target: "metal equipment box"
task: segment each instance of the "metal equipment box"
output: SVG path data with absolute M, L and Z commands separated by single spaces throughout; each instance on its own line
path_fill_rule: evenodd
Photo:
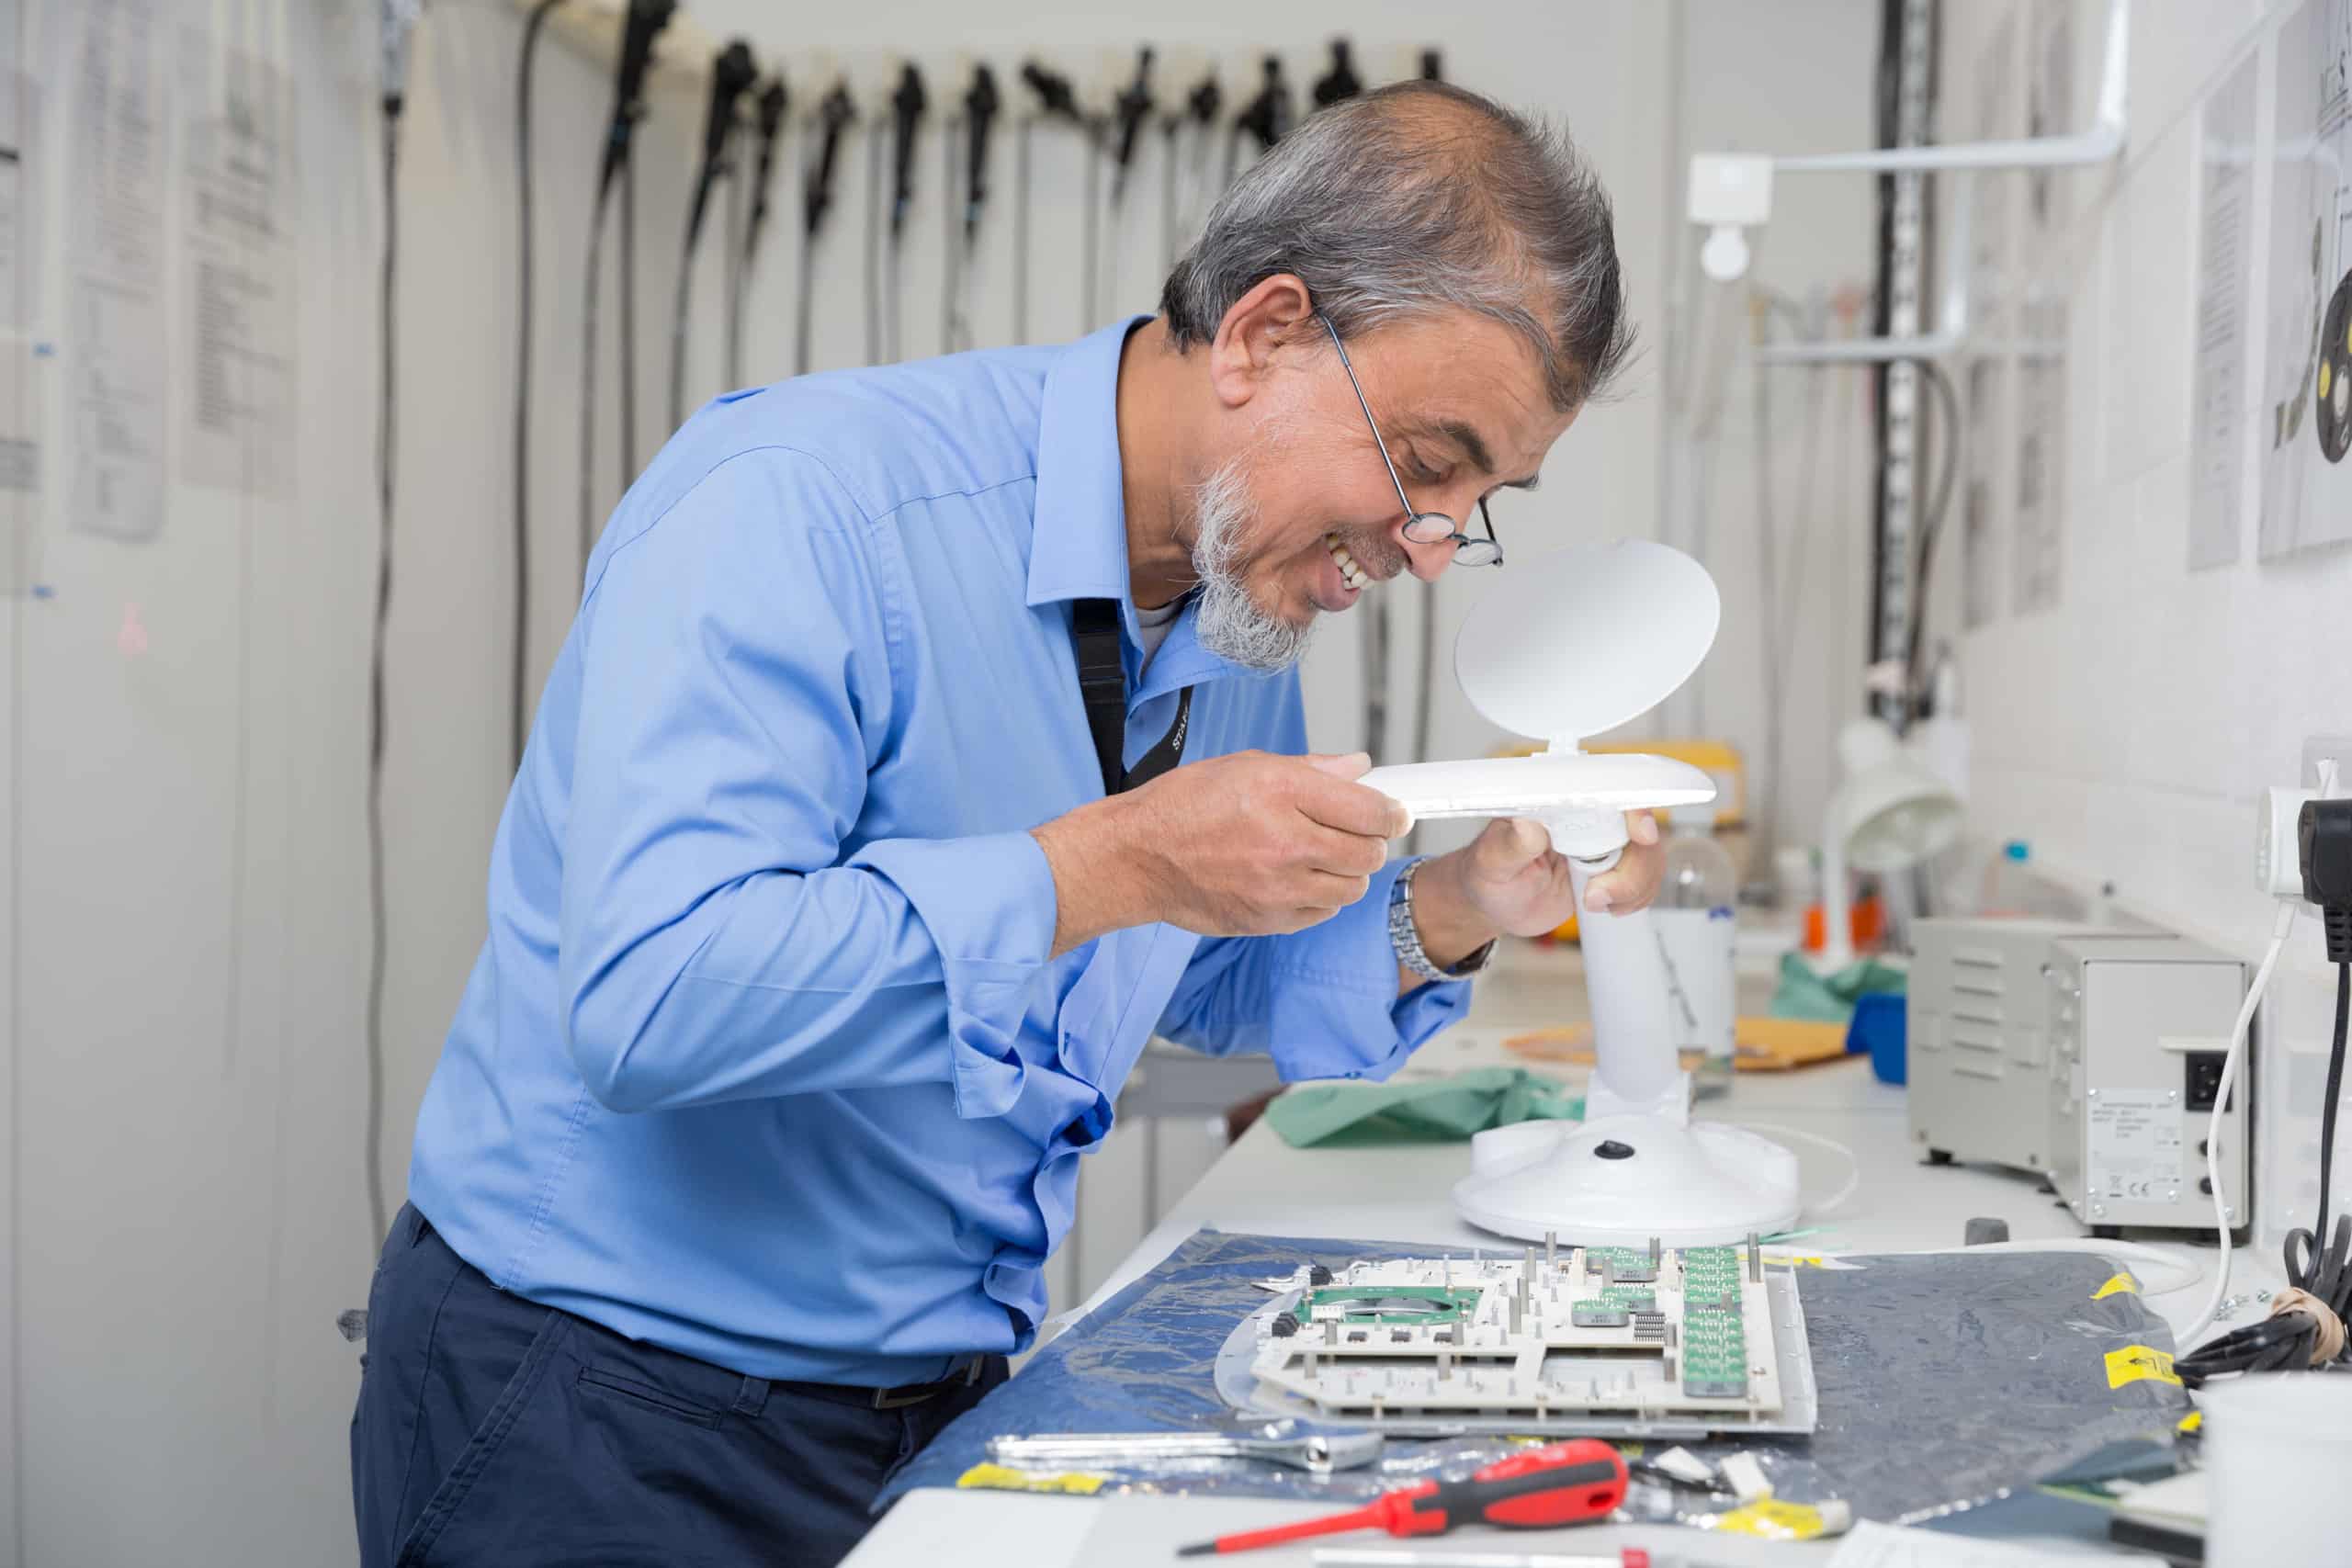
M 2213 1213 L 2204 1159 L 2209 1118 L 2246 974 L 2240 961 L 2179 936 L 2040 921 L 1966 919 L 1918 921 L 1907 1006 L 1909 1118 L 1914 1140 L 1933 1162 L 1977 1160 L 2041 1172 L 2078 1220 L 2103 1230 L 2127 1226 L 2210 1229 Z M 2247 1111 L 2254 1096 L 2251 1042 L 2224 1115 L 2221 1168 L 2235 1226 L 2248 1223 Z

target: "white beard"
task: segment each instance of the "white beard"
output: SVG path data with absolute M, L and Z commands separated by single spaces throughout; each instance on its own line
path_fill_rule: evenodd
M 1246 476 L 1238 458 L 1224 465 L 1195 488 L 1193 567 L 1201 587 L 1195 633 L 1202 647 L 1228 662 L 1261 672 L 1276 672 L 1296 664 L 1310 640 L 1313 622 L 1295 626 L 1261 608 L 1252 598 L 1244 578 L 1243 544 L 1256 513 Z

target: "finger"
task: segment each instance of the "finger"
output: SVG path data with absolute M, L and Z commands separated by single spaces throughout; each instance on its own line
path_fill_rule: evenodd
M 1319 924 L 1330 919 L 1339 912 L 1339 907 L 1310 906 L 1298 908 L 1290 911 L 1286 926 L 1287 931 L 1295 931 Z
M 1550 852 L 1549 832 L 1539 823 L 1528 818 L 1504 818 L 1490 822 L 1473 844 L 1473 858 L 1478 873 L 1491 880 L 1504 880 Z
M 1368 752 L 1358 751 L 1346 754 L 1308 754 L 1303 760 L 1315 770 L 1339 779 L 1351 782 L 1363 776 L 1372 767 Z
M 1387 863 L 1388 848 L 1384 839 L 1317 826 L 1302 846 L 1304 864 L 1313 871 L 1339 875 L 1369 877 Z
M 1285 891 L 1303 904 L 1336 908 L 1351 907 L 1368 894 L 1370 876 L 1317 871 L 1309 873 Z
M 1329 828 L 1383 840 L 1399 836 L 1410 829 L 1409 816 L 1401 804 L 1374 789 L 1333 778 L 1324 777 L 1319 775 L 1307 778 L 1298 795 L 1298 808 L 1313 821 Z
M 1659 841 L 1659 830 L 1656 816 L 1648 810 L 1637 810 L 1628 813 L 1629 834 L 1634 843 L 1641 845 L 1654 845 Z
M 1588 883 L 1584 904 L 1589 910 L 1623 915 L 1646 908 L 1655 897 L 1659 880 L 1645 864 L 1629 854 L 1617 866 Z

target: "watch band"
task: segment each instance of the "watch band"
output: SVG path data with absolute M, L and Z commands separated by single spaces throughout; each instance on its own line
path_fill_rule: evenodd
M 1389 935 L 1396 956 L 1403 968 L 1425 980 L 1443 982 L 1467 977 L 1487 966 L 1497 944 L 1493 940 L 1474 951 L 1450 970 L 1438 967 L 1422 948 L 1415 919 L 1410 885 L 1427 857 L 1409 862 L 1393 882 L 1388 908 Z

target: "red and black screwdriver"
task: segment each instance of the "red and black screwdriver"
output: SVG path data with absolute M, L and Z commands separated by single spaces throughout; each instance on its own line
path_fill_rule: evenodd
M 1468 1479 L 1453 1482 L 1430 1481 L 1385 1494 L 1367 1506 L 1328 1517 L 1229 1535 L 1181 1548 L 1178 1556 L 1198 1556 L 1237 1552 L 1325 1534 L 1376 1529 L 1399 1537 L 1441 1533 L 1474 1519 L 1510 1528 L 1557 1527 L 1604 1518 L 1622 1504 L 1628 1482 L 1626 1464 L 1610 1443 L 1581 1438 L 1526 1450 L 1483 1468 Z

